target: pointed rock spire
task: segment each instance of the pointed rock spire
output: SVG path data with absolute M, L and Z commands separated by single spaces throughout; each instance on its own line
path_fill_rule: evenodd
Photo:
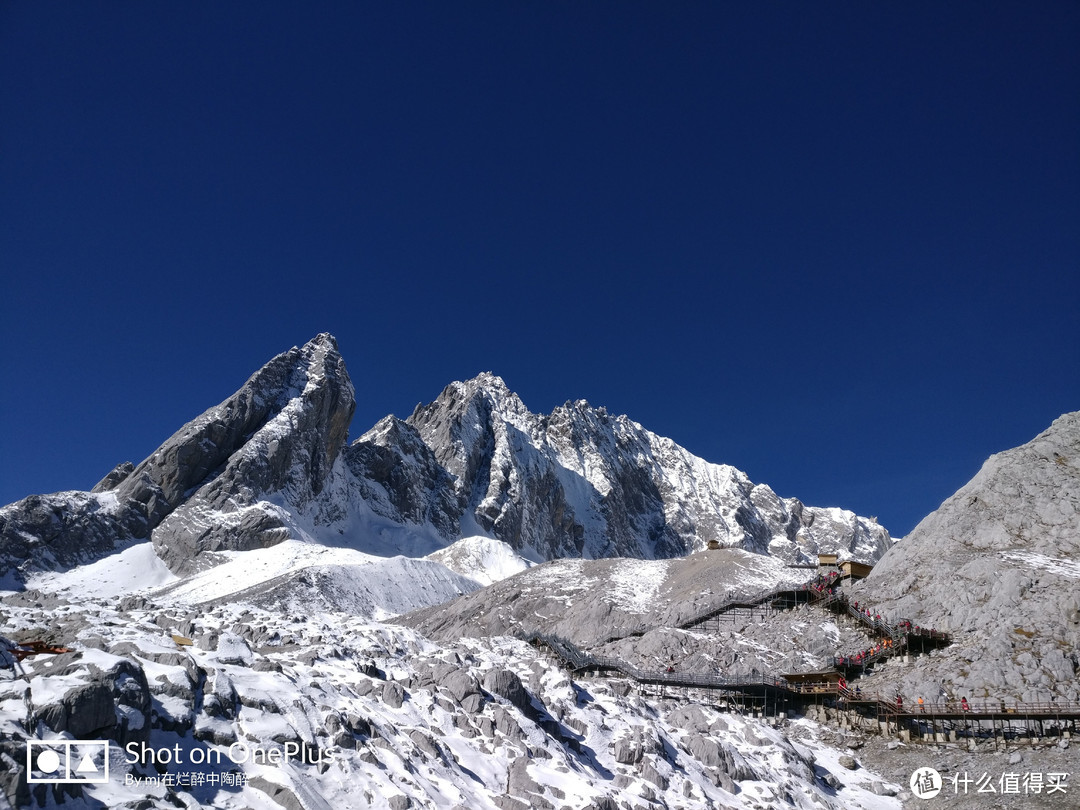
M 69 566 L 92 559 L 127 539 L 153 537 L 158 552 L 173 570 L 186 570 L 203 551 L 272 545 L 289 534 L 274 510 L 261 500 L 271 494 L 286 503 L 307 501 L 319 494 L 345 441 L 355 404 L 353 388 L 334 338 L 325 333 L 274 358 L 253 375 L 235 394 L 185 425 L 135 468 L 121 464 L 95 487 L 95 493 L 65 493 L 31 497 L 0 510 L 0 569 Z

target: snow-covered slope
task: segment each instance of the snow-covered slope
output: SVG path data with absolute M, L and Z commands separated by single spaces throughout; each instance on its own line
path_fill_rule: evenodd
M 889 780 L 866 767 L 853 771 L 826 765 L 842 755 L 801 734 L 797 744 L 782 729 L 703 705 L 658 701 L 632 693 L 627 682 L 577 682 L 526 644 L 509 639 L 475 639 L 439 646 L 410 631 L 334 612 L 265 610 L 243 602 L 206 607 L 195 613 L 168 600 L 182 592 L 165 589 L 154 596 L 52 602 L 50 628 L 78 652 L 27 660 L 25 680 L 0 681 L 0 756 L 6 765 L 0 784 L 15 806 L 52 806 L 63 797 L 65 807 L 374 808 L 385 810 L 576 808 L 774 807 L 897 810 L 899 802 L 870 790 Z M 23 778 L 27 721 L 36 735 L 111 739 L 110 779 L 102 785 L 28 785 Z M 41 599 L 36 604 L 6 603 L 9 633 L 39 633 Z M 147 751 L 160 760 L 166 750 L 169 761 L 156 770 Z M 174 633 L 194 639 L 193 646 L 177 645 Z
M 500 541 L 481 536 L 463 538 L 446 548 L 428 555 L 428 559 L 441 563 L 451 570 L 480 583 L 486 586 L 528 569 L 533 563 L 519 556 L 506 544 Z
M 268 549 L 222 552 L 219 565 L 181 577 L 170 572 L 154 553 L 150 543 L 137 544 L 95 562 L 62 573 L 40 572 L 29 577 L 26 590 L 72 601 L 131 595 L 199 612 L 221 604 L 244 603 L 287 612 L 318 609 L 341 612 L 363 619 L 383 619 L 445 602 L 480 589 L 486 583 L 454 571 L 435 560 L 401 557 L 383 558 L 350 549 L 327 547 L 314 543 L 289 540 Z M 513 567 L 510 555 L 503 555 L 498 565 Z M 480 568 L 479 579 L 492 579 Z

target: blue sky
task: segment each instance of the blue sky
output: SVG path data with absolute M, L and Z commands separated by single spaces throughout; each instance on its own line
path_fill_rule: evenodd
M 711 461 L 733 464 L 785 496 L 875 516 L 898 537 L 972 476 L 987 455 L 1027 441 L 1063 412 L 1080 409 L 1080 6 L 1075 3 L 245 3 L 34 3 L 0 3 L 0 504 L 34 493 L 89 487 L 120 460 L 140 460 L 186 421 L 226 397 L 268 358 L 325 330 L 337 336 L 358 393 L 353 437 L 389 412 L 404 416 L 451 381 L 494 370 L 538 413 L 579 397 L 629 416 Z

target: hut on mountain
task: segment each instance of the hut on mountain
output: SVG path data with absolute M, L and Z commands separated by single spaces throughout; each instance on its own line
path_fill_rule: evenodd
M 840 564 L 840 569 L 843 574 L 853 579 L 861 579 L 866 577 L 872 571 L 872 566 L 863 563 L 847 560 Z
M 830 554 L 818 553 L 818 568 L 836 568 L 838 564 L 838 555 L 834 553 Z

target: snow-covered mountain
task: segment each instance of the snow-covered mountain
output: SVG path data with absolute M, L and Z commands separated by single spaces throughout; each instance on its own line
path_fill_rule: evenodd
M 572 557 L 671 558 L 704 548 L 712 542 L 798 563 L 825 551 L 861 561 L 874 561 L 892 545 L 887 531 L 877 523 L 840 509 L 807 507 L 794 498 L 784 499 L 731 466 L 708 463 L 629 419 L 579 401 L 557 408 L 548 416 L 532 414 L 500 378 L 488 373 L 447 386 L 433 402 L 418 407 L 406 421 L 389 415 L 348 447 L 344 444 L 355 403 L 354 389 L 333 337 L 324 334 L 273 359 L 230 398 L 185 425 L 142 463 L 119 465 L 89 493 L 62 493 L 28 498 L 0 510 L 0 573 L 16 583 L 34 568 L 62 568 L 92 560 L 130 541 L 148 538 L 171 571 L 186 574 L 223 561 L 222 553 L 270 547 L 289 539 L 387 556 L 430 554 L 465 537 L 482 536 L 503 541 L 520 556 L 535 561 Z
M 333 337 L 322 333 L 304 346 L 278 355 L 252 376 L 237 393 L 182 427 L 140 465 L 120 464 L 90 491 L 34 496 L 0 509 L 0 574 L 17 581 L 34 568 L 66 567 L 90 561 L 132 540 L 152 537 L 157 554 L 175 571 L 188 571 L 213 561 L 213 552 L 260 548 L 278 544 L 296 533 L 287 526 L 291 513 L 304 507 L 320 494 L 346 439 L 355 404 L 353 388 Z
M 806 560 L 820 552 L 836 552 L 847 558 L 871 561 L 885 552 L 891 543 L 888 533 L 873 521 L 842 510 L 807 507 L 794 498 L 781 499 L 766 485 L 754 485 L 745 474 L 731 466 L 707 463 L 670 440 L 657 436 L 625 416 L 614 416 L 583 401 L 569 402 L 545 416 L 532 414 L 500 378 L 486 372 L 469 381 L 452 383 L 431 403 L 417 408 L 405 423 L 432 452 L 440 468 L 448 472 L 463 512 L 460 521 L 471 522 L 533 559 L 626 557 L 671 558 L 705 548 L 710 541 L 759 553 L 771 553 L 790 562 Z
M 332 338 L 323 335 L 272 360 L 232 397 L 186 425 L 140 465 L 120 465 L 91 492 L 36 496 L 0 510 L 0 680 L 0 806 L 87 808 L 376 808 L 380 810 L 652 810 L 656 808 L 806 808 L 900 810 L 911 772 L 930 764 L 943 773 L 1001 771 L 1006 764 L 993 739 L 949 747 L 908 746 L 879 734 L 878 721 L 815 706 L 767 720 L 739 712 L 727 693 L 647 692 L 623 676 L 587 677 L 514 636 L 531 631 L 552 633 L 645 672 L 674 662 L 681 672 L 772 677 L 821 669 L 874 643 L 863 625 L 814 604 L 763 613 L 743 610 L 710 627 L 686 621 L 723 604 L 813 575 L 787 564 L 823 550 L 881 563 L 852 593 L 893 620 L 899 615 L 954 632 L 953 644 L 907 662 L 891 658 L 858 679 L 865 694 L 934 695 L 943 683 L 957 695 L 1076 701 L 1080 414 L 1067 414 L 1032 443 L 992 458 L 973 481 L 896 546 L 873 521 L 780 498 L 733 468 L 709 464 L 631 421 L 578 402 L 535 416 L 490 373 L 451 386 L 404 421 L 388 416 L 350 446 L 344 443 L 355 392 Z M 86 740 L 109 740 L 111 778 L 101 784 L 33 784 L 26 779 L 52 763 L 27 755 L 28 746 L 75 746 Z M 1076 771 L 1067 739 L 1009 754 L 1008 767 L 1039 773 Z M 33 640 L 70 650 L 14 662 L 10 645 Z M 1056 807 L 1055 796 L 999 796 L 1001 807 Z M 983 796 L 948 796 L 949 806 L 981 809 Z

